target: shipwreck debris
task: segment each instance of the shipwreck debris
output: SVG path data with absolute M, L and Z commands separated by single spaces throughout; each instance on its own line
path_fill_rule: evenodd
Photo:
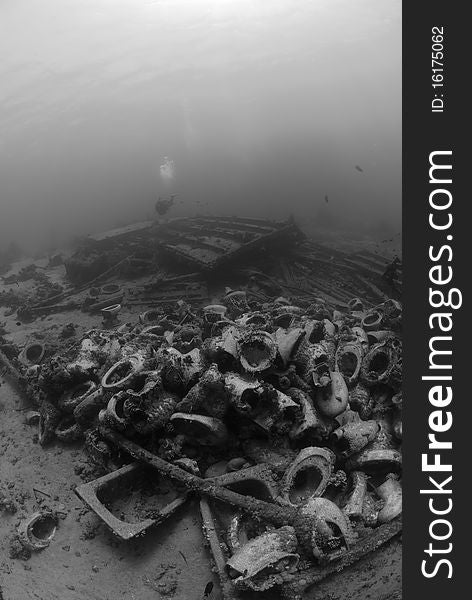
M 131 227 L 87 240 L 95 254 L 107 258 L 100 267 L 64 261 L 73 285 L 55 296 L 57 300 L 71 299 L 97 321 L 93 329 L 67 326 L 58 332 L 55 352 L 46 342 L 35 342 L 27 353 L 2 342 L 2 361 L 36 403 L 39 444 L 81 442 L 92 463 L 105 475 L 78 487 L 76 493 L 120 539 L 131 539 L 168 518 L 178 518 L 177 510 L 191 496 L 199 495 L 204 531 L 210 543 L 225 599 L 242 599 L 247 591 L 263 598 L 264 589 L 287 594 L 300 589 L 295 581 L 315 582 L 384 542 L 401 529 L 402 348 L 401 343 L 402 306 L 396 299 L 388 300 L 372 288 L 374 261 L 366 256 L 349 257 L 339 254 L 336 261 L 327 260 L 326 250 L 299 235 L 293 223 L 275 224 L 265 220 L 200 218 Z M 122 518 L 112 505 L 136 493 L 143 475 L 170 484 L 173 498 L 134 519 Z M 42 301 L 23 305 L 23 314 L 39 315 L 60 305 Z M 278 246 L 284 246 L 286 257 L 278 268 L 265 250 L 270 247 L 276 255 Z M 127 283 L 137 259 L 145 276 L 136 285 Z M 221 268 L 232 264 L 231 280 L 222 285 Z M 23 277 L 37 272 L 31 268 Z
M 356 533 L 357 525 L 373 529 L 396 519 L 401 514 L 401 456 L 397 424 L 401 409 L 401 341 L 397 333 L 370 339 L 362 324 L 364 311 L 334 312 L 322 299 L 303 309 L 294 299 L 262 303 L 252 300 L 249 314 L 245 295 L 237 294 L 238 303 L 228 301 L 228 291 L 221 303 L 175 312 L 156 308 L 141 315 L 136 324 L 125 330 L 89 331 L 70 356 L 65 357 L 58 372 L 40 366 L 39 385 L 49 392 L 40 405 L 40 442 L 46 444 L 52 435 L 65 442 L 82 436 L 101 464 L 116 464 L 118 449 L 168 477 L 184 490 L 182 501 L 171 502 L 169 516 L 190 492 L 206 496 L 210 513 L 214 499 L 229 506 L 236 524 L 238 511 L 254 515 L 269 528 L 248 539 L 225 558 L 225 584 L 240 589 L 262 590 L 286 584 L 299 567 L 298 557 L 321 564 L 339 560 L 356 544 L 356 536 L 365 537 L 365 528 Z M 104 478 L 77 488 L 78 495 L 121 537 L 131 537 L 163 519 L 146 520 L 131 528 L 108 512 L 99 493 L 139 468 L 125 465 Z M 269 454 L 250 452 L 247 441 L 261 439 L 286 447 L 291 453 L 281 462 Z M 255 548 L 266 548 L 267 560 L 248 572 L 240 569 Z M 294 534 L 288 551 L 271 553 L 272 543 L 288 527 Z M 51 377 L 60 375 L 62 383 L 56 398 L 51 393 Z M 385 305 L 379 306 L 380 324 L 385 321 Z M 207 472 L 208 480 L 197 476 L 200 468 Z M 361 308 L 356 298 L 351 307 Z M 188 472 L 187 462 L 194 464 Z
M 269 246 L 279 246 L 288 240 L 299 239 L 303 237 L 299 229 L 290 221 L 279 223 L 259 219 L 204 217 L 198 217 L 191 219 L 176 219 L 161 227 L 159 231 L 160 236 L 159 249 L 177 261 L 205 270 L 214 270 L 234 261 L 247 253 L 253 252 L 258 249 Z
M 128 492 L 139 484 L 139 477 L 143 477 L 146 472 L 142 465 L 138 463 L 132 463 L 112 472 L 107 474 L 94 481 L 78 486 L 75 490 L 76 494 L 105 522 L 115 535 L 124 540 L 128 540 L 141 534 L 172 516 L 186 501 L 187 497 L 186 493 L 178 495 L 158 510 L 153 511 L 152 517 L 146 518 L 138 522 L 131 522 L 120 519 L 111 512 L 105 503 L 118 496 Z
M 293 527 L 283 525 L 283 527 L 264 533 L 249 541 L 238 549 L 234 553 L 227 562 L 227 569 L 236 586 L 243 589 L 247 588 L 257 591 L 263 591 L 271 588 L 278 584 L 283 583 L 283 577 L 287 572 L 292 573 L 296 570 L 300 557 L 296 552 L 298 542 Z
M 56 515 L 51 511 L 38 511 L 21 521 L 18 527 L 18 538 L 21 543 L 27 550 L 34 551 L 42 550 L 48 546 L 54 537 L 56 531 L 57 521 Z

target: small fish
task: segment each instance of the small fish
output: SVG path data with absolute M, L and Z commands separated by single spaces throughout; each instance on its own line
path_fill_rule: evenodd
M 206 585 L 205 587 L 203 596 L 206 598 L 207 596 L 208 598 L 212 591 L 213 590 L 214 584 L 212 581 L 209 581 Z
M 328 199 L 328 195 L 325 195 L 325 201 L 327 204 L 329 200 Z
M 188 562 L 184 554 L 179 549 L 179 554 L 180 554 L 187 565 L 188 565 Z
M 363 172 L 363 170 L 360 166 L 356 165 L 355 167 L 357 171 L 358 170 L 359 172 Z

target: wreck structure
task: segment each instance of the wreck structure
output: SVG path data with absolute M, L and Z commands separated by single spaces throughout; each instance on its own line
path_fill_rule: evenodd
M 170 519 L 178 519 L 180 508 L 198 496 L 203 534 L 208 541 L 224 600 L 250 600 L 268 598 L 298 600 L 307 597 L 310 586 L 352 565 L 399 534 L 402 527 L 402 305 L 379 288 L 385 261 L 367 251 L 349 255 L 306 239 L 293 222 L 203 217 L 173 220 L 163 225 L 147 221 L 93 236 L 65 261 L 66 281 L 60 292 L 16 308 L 18 317 L 33 320 L 47 312 L 84 311 L 96 324 L 79 330 L 73 321 L 63 328 L 54 344 L 31 340 L 20 349 L 5 341 L 0 347 L 0 362 L 36 407 L 27 414 L 41 445 L 81 443 L 98 476 L 78 486 L 75 492 L 117 537 L 127 541 Z M 19 524 L 17 543 L 30 553 L 49 546 L 59 525 L 54 514 L 36 513 Z M 122 495 L 138 494 L 145 482 L 154 481 L 156 506 L 129 521 L 112 510 L 113 503 Z M 34 533 L 36 522 L 49 525 L 43 540 Z M 24 277 L 38 275 L 30 268 Z

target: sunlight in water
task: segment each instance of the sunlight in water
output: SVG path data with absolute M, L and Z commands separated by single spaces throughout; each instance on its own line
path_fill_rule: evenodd
M 401 0 L 129 0 L 1 0 L 0 5 L 0 207 L 0 241 L 18 237 L 31 243 L 97 231 L 117 223 L 146 219 L 158 197 L 173 193 L 178 180 L 179 200 L 173 209 L 175 216 L 206 210 L 214 214 L 240 214 L 286 218 L 290 212 L 306 224 L 379 228 L 379 222 L 400 224 L 401 170 Z

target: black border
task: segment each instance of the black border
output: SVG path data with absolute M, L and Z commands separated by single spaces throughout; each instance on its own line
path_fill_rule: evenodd
M 472 533 L 470 517 L 472 477 L 472 469 L 469 465 L 472 455 L 470 421 L 472 358 L 472 346 L 467 343 L 471 330 L 467 305 L 468 297 L 468 282 L 472 276 L 469 261 L 471 256 L 472 232 L 468 217 L 469 192 L 467 179 L 470 171 L 466 141 L 471 124 L 465 102 L 469 103 L 467 90 L 470 70 L 467 66 L 469 35 L 466 3 L 433 1 L 403 3 L 403 169 L 404 363 L 404 442 L 403 446 L 404 474 L 403 591 L 405 600 L 455 599 L 471 594 L 466 585 L 469 558 L 472 554 L 468 542 Z M 452 494 L 453 508 L 449 517 L 453 526 L 452 551 L 448 556 L 453 566 L 452 580 L 447 578 L 447 569 L 442 567 L 435 578 L 427 579 L 421 574 L 421 564 L 430 540 L 428 530 L 430 522 L 435 518 L 428 510 L 428 498 L 418 492 L 428 484 L 427 475 L 421 471 L 421 454 L 427 450 L 428 416 L 432 409 L 428 401 L 429 383 L 420 380 L 427 370 L 430 332 L 427 316 L 432 312 L 428 300 L 430 262 L 427 249 L 431 243 L 438 244 L 442 234 L 433 231 L 428 225 L 430 184 L 428 177 L 430 151 L 452 149 L 453 181 L 451 189 L 453 196 L 453 285 L 463 292 L 463 306 L 453 312 L 453 400 L 451 404 L 454 425 L 448 434 L 453 443 L 449 456 L 453 466 Z M 445 70 L 444 85 L 445 113 L 431 113 L 432 87 L 431 72 L 432 30 L 434 26 L 444 26 Z

